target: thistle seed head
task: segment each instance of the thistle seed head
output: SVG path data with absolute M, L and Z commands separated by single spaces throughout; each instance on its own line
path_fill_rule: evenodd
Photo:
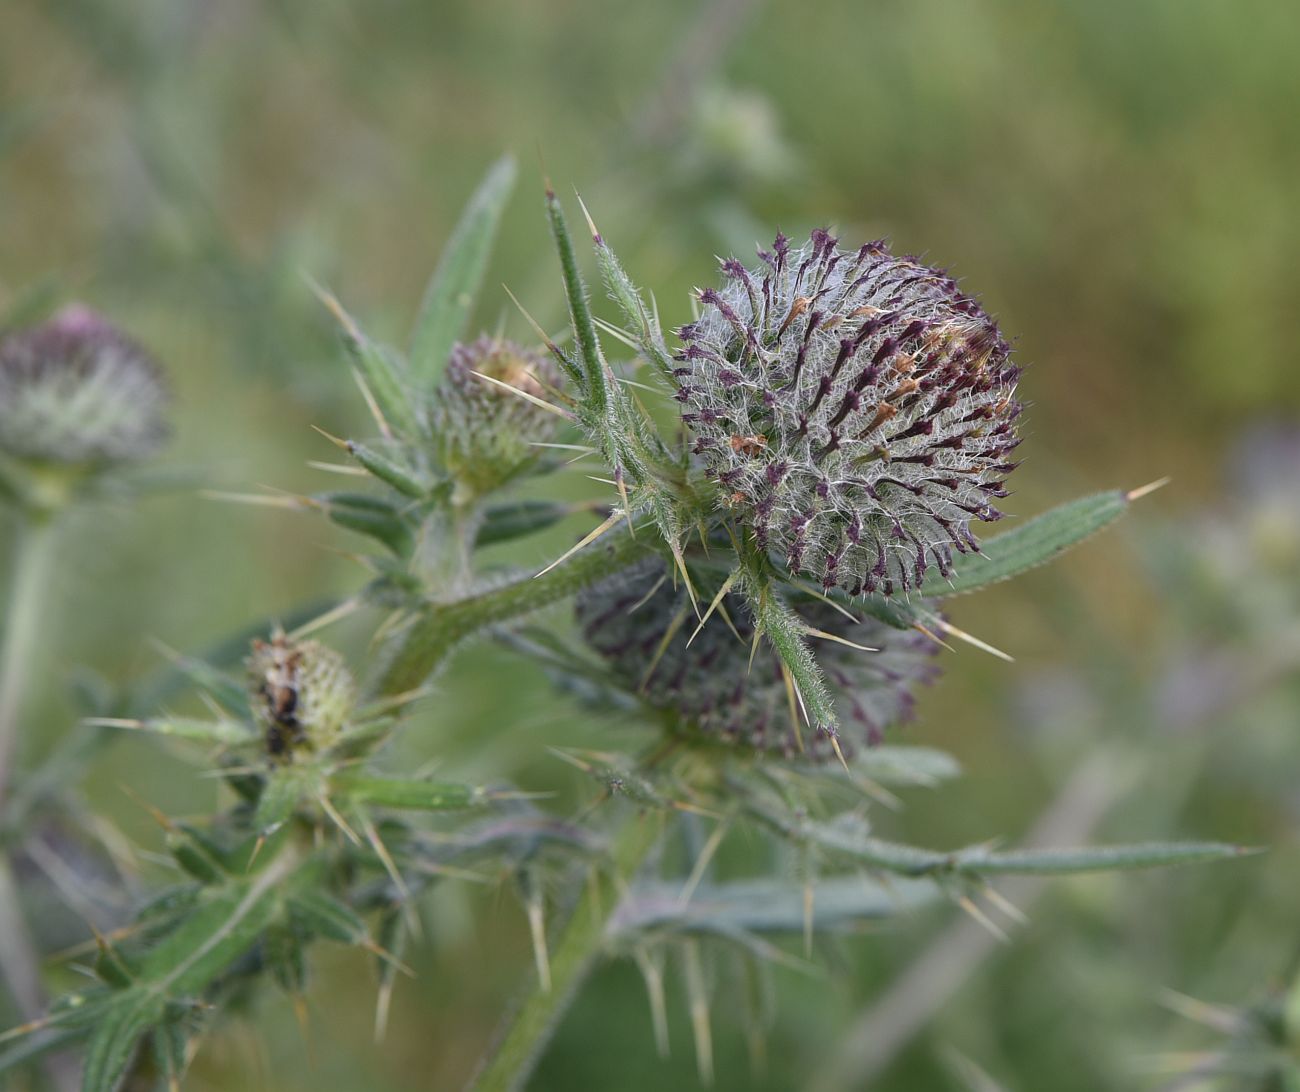
M 40 326 L 8 334 L 0 340 L 0 451 L 22 461 L 100 466 L 138 460 L 152 454 L 169 435 L 165 414 L 169 399 L 160 370 L 143 348 L 94 311 L 71 305 Z
M 562 380 L 556 366 L 542 350 L 522 347 L 511 341 L 483 336 L 470 344 L 456 344 L 434 398 L 433 421 L 436 455 L 441 465 L 467 491 L 478 496 L 501 486 L 535 462 L 539 450 L 533 445 L 554 438 L 560 418 L 513 392 L 479 376 L 483 376 L 547 402 Z
M 265 731 L 265 747 L 271 759 L 288 761 L 296 749 L 323 750 L 335 741 L 354 710 L 357 698 L 356 682 L 338 652 L 314 641 L 297 642 L 279 632 L 270 641 L 254 640 L 248 661 L 249 689 L 255 714 Z
M 918 589 L 932 564 L 946 576 L 957 553 L 978 548 L 969 522 L 1001 517 L 992 501 L 1007 495 L 1002 483 L 1014 464 L 1017 374 L 995 323 L 948 275 L 909 258 L 893 257 L 881 241 L 843 252 L 829 233 L 819 230 L 798 250 L 781 234 L 754 270 L 733 259 L 722 263 L 723 286 L 701 292 L 702 317 L 678 330 L 683 343 L 676 375 L 682 417 L 693 436 L 693 449 L 722 488 L 725 504 L 739 511 L 762 547 L 783 555 L 791 569 L 854 595 L 870 591 L 888 595 Z
M 758 750 L 823 761 L 834 756 L 829 735 L 812 733 L 797 721 L 778 655 L 762 640 L 753 650 L 754 624 L 742 599 L 730 594 L 718 611 L 691 641 L 698 622 L 684 589 L 675 587 L 668 566 L 653 560 L 585 589 L 576 599 L 576 617 L 584 638 L 620 680 L 650 706 L 671 716 L 676 731 Z M 829 640 L 819 645 L 818 657 L 844 723 L 859 726 L 863 743 L 875 744 L 889 728 L 911 718 L 915 688 L 937 676 L 936 645 L 915 631 L 894 629 L 869 618 L 855 622 L 829 604 L 810 597 L 792 605 L 809 627 L 877 651 L 865 651 Z M 838 738 L 845 753 L 854 746 L 845 733 Z

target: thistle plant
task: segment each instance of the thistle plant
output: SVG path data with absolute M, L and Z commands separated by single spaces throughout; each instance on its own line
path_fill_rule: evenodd
M 781 236 L 755 269 L 724 261 L 722 287 L 698 293 L 696 317 L 667 337 L 654 299 L 637 286 L 588 216 L 595 261 L 614 318 L 597 317 L 558 196 L 544 198 L 570 321 L 566 336 L 552 335 L 525 314 L 535 347 L 473 332 L 467 322 L 515 171 L 506 159 L 491 170 L 466 210 L 431 281 L 405 353 L 377 341 L 323 288 L 374 423 L 374 436 L 333 440 L 365 487 L 269 499 L 284 508 L 319 512 L 372 542 L 360 588 L 344 601 L 212 657 L 178 657 L 170 670 L 202 690 L 213 715 L 107 717 L 97 723 L 194 741 L 227 791 L 221 811 L 198 822 L 156 814 L 178 874 L 119 939 L 98 938 L 97 982 L 55 1003 L 10 1056 L 10 1065 L 52 1045 L 83 1042 L 85 1092 L 180 1080 L 199 1039 L 231 997 L 264 980 L 301 999 L 315 944 L 333 941 L 367 950 L 379 967 L 379 1027 L 424 891 L 471 865 L 502 879 L 518 898 L 535 944 L 535 969 L 520 1003 L 474 1081 L 479 1090 L 521 1087 L 587 972 L 607 952 L 631 953 L 645 974 L 657 1036 L 663 1041 L 665 953 L 682 954 L 702 1076 L 709 1074 L 707 965 L 725 957 L 760 979 L 782 933 L 804 941 L 929 900 L 949 899 L 979 915 L 997 875 L 1141 867 L 1235 856 L 1235 846 L 1177 843 L 1058 850 L 924 849 L 879 838 L 870 811 L 896 785 L 931 784 L 953 773 L 953 762 L 926 747 L 886 741 L 939 671 L 948 639 L 989 647 L 947 621 L 942 601 L 1024 572 L 1116 520 L 1142 491 L 1107 491 L 1074 501 L 977 545 L 970 524 L 995 519 L 1016 438 L 1018 372 L 992 320 L 945 275 L 873 244 L 845 250 L 825 231 L 797 250 Z M 539 663 L 566 693 L 641 728 L 639 744 L 556 755 L 591 779 L 591 797 L 576 817 L 556 815 L 503 779 L 476 785 L 393 770 L 386 748 L 454 653 L 477 638 Z M 576 544 L 540 571 L 487 568 L 480 552 L 569 520 L 588 520 Z M 713 874 L 714 853 L 736 827 L 771 843 L 773 869 L 735 880 Z M 320 630 L 367 607 L 382 612 L 369 662 L 353 663 L 321 642 Z M 539 483 L 562 466 L 558 453 L 585 458 L 602 491 L 579 503 L 547 500 Z M 538 613 L 573 598 L 576 626 L 536 625 Z M 684 863 L 669 850 L 704 821 L 714 826 Z

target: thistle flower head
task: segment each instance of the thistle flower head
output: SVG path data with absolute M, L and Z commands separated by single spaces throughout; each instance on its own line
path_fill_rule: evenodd
M 826 231 L 818 231 L 798 250 L 781 234 L 752 271 L 733 259 L 722 263 L 723 286 L 701 292 L 702 317 L 681 329 L 677 397 L 696 452 L 724 491 L 725 503 L 739 511 L 761 546 L 783 555 L 791 569 L 848 592 L 893 594 L 918 588 L 932 564 L 946 576 L 957 553 L 977 548 L 969 522 L 1000 518 L 992 500 L 1007 495 L 1001 481 L 1014 466 L 1017 370 L 993 320 L 945 274 L 909 258 L 894 257 L 880 241 L 844 252 Z
M 483 336 L 471 343 L 454 346 L 443 378 L 436 392 L 433 415 L 436 455 L 441 465 L 466 490 L 476 495 L 492 491 L 525 470 L 539 454 L 534 444 L 553 438 L 561 418 L 522 396 L 550 401 L 549 389 L 560 386 L 559 370 L 542 350 L 521 347 L 512 341 Z
M 255 640 L 248 661 L 249 691 L 257 718 L 265 731 L 265 747 L 272 759 L 288 759 L 296 749 L 322 750 L 335 741 L 354 710 L 357 698 L 356 682 L 338 652 L 314 641 L 296 642 L 280 632 L 269 641 Z
M 754 625 L 742 600 L 732 594 L 724 599 L 721 610 L 691 639 L 698 623 L 684 589 L 675 588 L 667 565 L 653 560 L 585 589 L 576 599 L 576 616 L 585 641 L 604 659 L 615 675 L 649 705 L 670 715 L 675 730 L 759 750 L 823 760 L 834 754 L 828 735 L 811 735 L 799 722 L 792 690 L 788 687 L 778 655 L 762 640 L 754 648 Z M 877 743 L 887 729 L 911 718 L 914 688 L 936 676 L 935 644 L 914 631 L 897 630 L 871 619 L 854 621 L 828 603 L 810 598 L 793 606 L 811 628 L 874 651 L 826 640 L 818 656 L 844 723 L 858 726 L 864 743 Z M 852 751 L 852 741 L 841 735 L 842 750 Z
M 160 370 L 143 348 L 95 312 L 81 306 L 69 306 L 41 325 L 0 338 L 0 450 L 16 459 L 44 463 L 100 466 L 138 460 L 152 454 L 169 434 L 165 414 L 168 398 Z

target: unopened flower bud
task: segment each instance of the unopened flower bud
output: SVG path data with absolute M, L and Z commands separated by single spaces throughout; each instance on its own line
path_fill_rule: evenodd
M 484 336 L 469 344 L 457 344 L 452 351 L 442 382 L 436 391 L 433 418 L 435 453 L 439 463 L 467 493 L 480 496 L 508 482 L 535 461 L 540 451 L 534 444 L 551 440 L 561 419 L 516 392 L 550 402 L 549 389 L 560 386 L 559 370 L 542 350 L 521 347 L 512 341 Z
M 248 663 L 250 694 L 256 716 L 264 728 L 266 752 L 274 759 L 287 760 L 296 749 L 323 750 L 335 741 L 350 717 L 357 701 L 356 682 L 339 653 L 315 641 L 298 642 L 279 632 L 269 641 L 254 640 Z
M 81 306 L 69 306 L 41 325 L 0 337 L 0 451 L 19 461 L 48 464 L 101 466 L 139 460 L 153 453 L 167 437 L 166 409 L 168 398 L 160 370 L 143 348 L 95 312 Z
M 818 231 L 798 250 L 781 234 L 753 271 L 733 259 L 723 263 L 724 286 L 701 292 L 701 318 L 681 328 L 677 394 L 695 451 L 762 547 L 782 555 L 791 569 L 851 594 L 908 592 L 919 587 L 931 565 L 946 576 L 957 553 L 978 548 L 969 522 L 1001 517 L 992 501 L 1007 495 L 1001 482 L 1014 466 L 1017 370 L 993 320 L 945 274 L 909 258 L 895 258 L 879 241 L 846 253 L 826 231 Z
M 743 600 L 731 594 L 722 602 L 730 625 L 718 611 L 696 635 L 697 619 L 684 588 L 674 586 L 669 568 L 662 562 L 648 562 L 590 587 L 578 595 L 575 608 L 583 638 L 606 662 L 615 675 L 650 707 L 668 714 L 673 731 L 795 757 L 824 760 L 834 755 L 828 735 L 812 735 L 800 721 L 777 654 L 762 640 L 753 651 L 754 626 Z M 791 604 L 809 628 L 862 647 L 819 639 L 817 653 L 843 724 L 859 728 L 861 742 L 876 743 L 887 729 L 908 719 L 912 713 L 914 688 L 937 676 L 936 645 L 915 631 L 894 629 L 872 619 L 854 621 L 826 602 L 809 598 Z M 849 732 L 838 737 L 846 754 L 855 746 Z

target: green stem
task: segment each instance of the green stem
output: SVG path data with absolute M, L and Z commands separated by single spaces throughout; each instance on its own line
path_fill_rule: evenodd
M 416 689 L 434 672 L 461 641 L 493 625 L 514 620 L 566 598 L 594 582 L 656 552 L 662 545 L 658 535 L 650 531 L 634 537 L 627 529 L 615 529 L 543 575 L 522 577 L 456 601 L 431 604 L 397 637 L 371 689 L 376 696 L 390 696 Z
M 641 813 L 630 819 L 619 833 L 611 852 L 612 859 L 606 872 L 593 878 L 593 890 L 583 894 L 550 959 L 551 988 L 547 992 L 538 982 L 513 1016 L 500 1041 L 471 1084 L 472 1092 L 511 1092 L 522 1089 L 601 952 L 609 920 L 617 908 L 621 896 L 657 841 L 662 829 L 657 815 Z
M 12 763 L 17 743 L 19 723 L 26 686 L 29 680 L 42 617 L 45 593 L 53 564 L 53 518 L 46 514 L 30 514 L 21 528 L 15 548 L 14 565 L 3 642 L 0 652 L 0 807 L 4 803 Z
M 0 818 L 4 813 L 8 784 L 17 746 L 25 695 L 38 645 L 46 592 L 53 569 L 55 520 L 48 511 L 29 511 L 18 535 L 0 658 Z M 8 846 L 0 843 L 0 974 L 24 1020 L 38 1020 L 45 1012 L 46 998 L 40 979 L 39 960 L 22 909 L 9 860 Z M 75 1075 L 64 1061 L 51 1056 L 42 1063 L 52 1086 L 60 1090 L 76 1087 Z

